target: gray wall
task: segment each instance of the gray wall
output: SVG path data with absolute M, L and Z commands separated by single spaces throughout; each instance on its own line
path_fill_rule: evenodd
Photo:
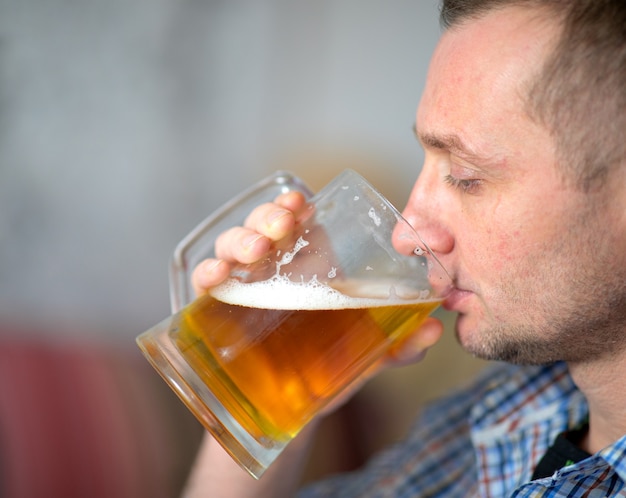
M 411 130 L 430 54 L 439 35 L 436 0 L 82 0 L 0 0 L 0 321 L 48 323 L 50 331 L 105 336 L 126 341 L 169 313 L 167 265 L 173 247 L 193 226 L 230 197 L 275 169 L 292 169 L 316 189 L 342 167 L 353 167 L 372 180 L 401 208 L 423 160 Z

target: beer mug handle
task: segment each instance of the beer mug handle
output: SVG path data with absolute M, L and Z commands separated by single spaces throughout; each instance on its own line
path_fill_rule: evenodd
M 195 296 L 191 282 L 191 275 L 195 267 L 203 260 L 214 255 L 214 247 L 217 237 L 226 230 L 232 227 L 242 225 L 245 219 L 254 208 L 261 204 L 272 201 L 280 194 L 295 190 L 302 192 L 309 199 L 313 194 L 303 181 L 291 173 L 284 171 L 279 171 L 262 180 L 229 201 L 205 219 L 177 244 L 171 259 L 169 269 L 171 311 L 175 313 L 194 300 Z

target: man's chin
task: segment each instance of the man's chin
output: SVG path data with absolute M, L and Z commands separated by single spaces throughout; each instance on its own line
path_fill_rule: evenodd
M 558 357 L 550 353 L 549 345 L 522 340 L 523 334 L 508 334 L 500 327 L 490 327 L 473 319 L 472 314 L 461 314 L 457 316 L 455 331 L 458 342 L 464 350 L 473 356 L 482 360 L 506 362 L 519 365 L 540 365 L 558 362 Z

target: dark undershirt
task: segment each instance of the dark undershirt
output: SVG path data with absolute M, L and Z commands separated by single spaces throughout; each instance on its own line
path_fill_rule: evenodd
M 585 424 L 579 428 L 562 433 L 558 435 L 554 443 L 547 451 L 538 464 L 532 476 L 532 480 L 551 476 L 558 470 L 565 466 L 578 462 L 590 456 L 590 454 L 583 450 L 578 446 L 588 431 L 588 424 Z

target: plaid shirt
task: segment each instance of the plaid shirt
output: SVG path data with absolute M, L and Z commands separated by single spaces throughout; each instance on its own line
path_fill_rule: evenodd
M 626 436 L 589 458 L 561 469 L 548 478 L 530 481 L 534 468 L 558 434 L 583 422 L 587 417 L 588 409 L 585 399 L 572 382 L 565 365 L 561 363 L 545 367 L 519 367 L 508 365 L 498 365 L 485 371 L 471 387 L 432 405 L 423 411 L 406 440 L 375 457 L 364 469 L 314 484 L 302 491 L 299 498 L 334 497 L 446 497 L 601 497 L 626 496 Z

